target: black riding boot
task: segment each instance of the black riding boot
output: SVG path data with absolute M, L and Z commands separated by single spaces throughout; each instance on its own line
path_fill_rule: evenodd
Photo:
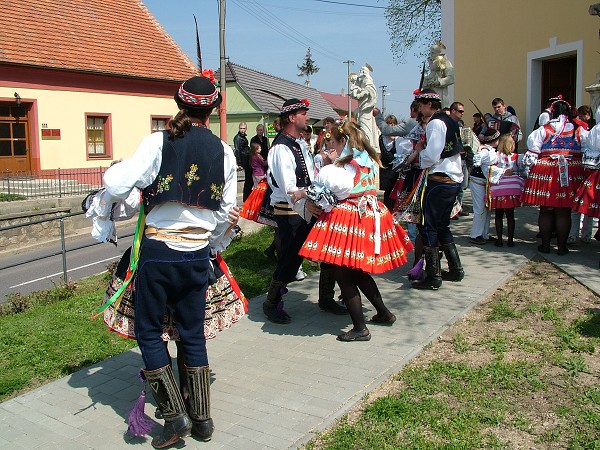
M 347 309 L 339 304 L 335 300 L 335 266 L 331 264 L 323 263 L 320 264 L 319 287 L 319 293 L 318 304 L 321 310 L 338 315 L 344 315 L 348 314 Z
M 263 311 L 267 318 L 275 323 L 286 324 L 291 323 L 291 317 L 284 311 L 282 299 L 283 293 L 288 292 L 286 287 L 287 283 L 279 280 L 272 279 L 271 284 L 268 291 L 266 300 L 263 304 Z
M 425 269 L 426 276 L 424 279 L 415 281 L 411 285 L 412 288 L 421 289 L 428 289 L 437 290 L 442 284 L 442 279 L 441 275 L 438 248 L 428 247 L 424 247 L 423 251 L 425 259 L 426 268 Z
M 464 277 L 464 270 L 462 266 L 456 246 L 454 243 L 450 243 L 441 245 L 441 248 L 448 262 L 448 266 L 449 270 L 447 271 L 442 270 L 441 273 L 442 279 L 445 281 L 450 281 L 457 282 L 461 281 Z
M 174 375 L 170 365 L 158 369 L 149 371 L 143 370 L 149 386 L 155 400 L 162 413 L 165 423 L 161 435 L 155 437 L 152 441 L 152 447 L 159 449 L 171 446 L 177 442 L 182 438 L 189 436 L 192 428 L 192 423 L 188 417 L 180 391 L 175 381 Z
M 205 441 L 210 440 L 214 430 L 214 424 L 210 414 L 210 371 L 209 366 L 195 367 L 185 367 L 187 377 L 190 391 L 190 407 L 189 414 L 192 421 L 192 434 Z

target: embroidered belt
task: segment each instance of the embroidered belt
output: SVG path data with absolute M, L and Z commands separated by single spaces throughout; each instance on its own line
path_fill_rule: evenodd
M 291 208 L 287 202 L 278 202 L 272 207 L 274 208 L 273 213 L 275 215 L 296 215 L 297 213 Z
M 161 240 L 184 242 L 189 242 L 198 244 L 202 244 L 208 242 L 208 240 L 203 238 L 199 239 L 183 236 L 180 234 L 206 234 L 208 230 L 196 227 L 190 227 L 177 230 L 147 226 L 144 233 L 146 237 L 150 237 L 157 238 Z

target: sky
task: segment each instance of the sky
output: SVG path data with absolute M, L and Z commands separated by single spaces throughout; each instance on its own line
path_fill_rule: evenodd
M 384 12 L 387 0 L 298 0 L 294 2 L 277 0 L 226 0 L 226 18 L 225 53 L 231 62 L 304 85 L 305 78 L 298 77 L 297 66 L 303 64 L 307 49 L 311 47 L 312 59 L 320 70 L 310 78 L 310 86 L 321 91 L 338 94 L 347 90 L 348 60 L 354 61 L 349 71 L 357 73 L 366 62 L 373 68 L 372 76 L 378 89 L 378 105 L 385 106 L 385 113 L 404 117 L 408 115 L 413 90 L 418 87 L 422 62 L 413 56 L 414 50 L 409 50 L 405 63 L 399 64 L 393 58 Z M 202 52 L 203 68 L 219 69 L 219 0 L 143 0 L 144 4 L 187 55 L 196 63 L 195 27 L 193 14 L 197 18 Z M 386 86 L 385 104 L 382 105 L 382 86 Z

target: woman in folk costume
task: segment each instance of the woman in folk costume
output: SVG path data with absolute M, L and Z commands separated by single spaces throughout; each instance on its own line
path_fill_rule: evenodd
M 515 207 L 521 206 L 520 198 L 524 185 L 524 181 L 519 175 L 518 154 L 514 152 L 515 146 L 514 140 L 510 134 L 505 134 L 500 137 L 497 149 L 497 156 L 498 160 L 496 166 L 490 167 L 489 182 L 489 197 L 491 197 L 491 206 L 495 212 L 495 225 L 497 238 L 494 246 L 503 247 L 503 220 L 505 214 L 507 221 L 507 247 L 514 247 L 514 238 L 515 222 L 514 211 Z
M 583 148 L 583 153 L 582 162 L 584 169 L 585 179 L 577 190 L 573 205 L 573 209 L 577 212 L 593 218 L 600 218 L 600 125 L 595 125 L 590 132 L 587 144 Z
M 204 330 L 206 292 L 208 285 L 210 246 L 222 238 L 229 228 L 228 215 L 235 204 L 237 195 L 236 161 L 232 150 L 206 127 L 210 112 L 222 102 L 211 71 L 203 71 L 203 76 L 195 76 L 182 83 L 174 97 L 180 111 L 170 123 L 169 130 L 151 134 L 144 139 L 133 157 L 109 168 L 104 176 L 105 192 L 102 201 L 108 204 L 122 200 L 136 187 L 142 190 L 143 205 L 147 214 L 135 280 L 135 332 L 145 366 L 143 372 L 166 423 L 161 433 L 151 441 L 154 448 L 164 448 L 170 446 L 191 433 L 203 440 L 211 439 L 214 427 L 210 413 L 210 375 Z M 178 330 L 185 357 L 185 371 L 190 387 L 190 408 L 186 408 L 171 367 L 169 355 L 162 338 L 164 315 L 167 305 L 176 313 Z
M 473 220 L 470 235 L 470 242 L 480 245 L 485 245 L 489 239 L 489 228 L 491 216 L 491 211 L 487 196 L 487 185 L 490 166 L 496 164 L 497 160 L 496 148 L 499 142 L 500 132 L 492 128 L 488 128 L 479 138 L 481 144 L 473 159 L 473 167 L 469 175 L 469 187 L 471 191 L 473 207 Z
M 570 116 L 571 106 L 563 100 L 552 103 L 552 120 L 529 135 L 527 142 L 528 150 L 523 159 L 528 174 L 521 199 L 523 203 L 540 206 L 538 222 L 542 241 L 537 250 L 543 253 L 550 253 L 550 241 L 553 230 L 557 233 L 557 255 L 568 254 L 567 242 L 571 224 L 571 207 L 584 177 L 582 165 L 581 148 L 587 139 L 589 133 L 573 121 Z
M 352 318 L 353 328 L 337 337 L 341 341 L 365 341 L 371 338 L 362 310 L 359 289 L 374 306 L 377 312 L 370 320 L 371 324 L 391 325 L 396 319 L 385 305 L 375 282 L 370 274 L 382 273 L 403 265 L 407 260 L 406 255 L 413 247 L 407 235 L 400 225 L 395 222 L 390 212 L 377 198 L 376 177 L 379 165 L 378 156 L 360 129 L 351 122 L 346 122 L 342 127 L 333 127 L 328 140 L 329 157 L 336 162 L 324 167 L 308 190 L 294 193 L 295 198 L 306 195 L 324 209 L 298 254 L 314 261 L 322 261 L 335 266 L 335 279 L 340 287 L 345 304 Z

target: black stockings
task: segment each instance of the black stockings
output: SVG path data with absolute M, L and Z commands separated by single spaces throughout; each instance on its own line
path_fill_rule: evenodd
M 417 264 L 422 257 L 423 255 L 423 244 L 422 239 L 420 233 L 416 236 L 414 247 L 414 255 L 413 267 Z
M 374 280 L 369 274 L 357 269 L 353 269 L 341 266 L 336 266 L 335 272 L 336 280 L 341 290 L 341 294 L 353 322 L 353 331 L 357 332 L 366 329 L 365 319 L 362 310 L 362 304 L 359 289 L 375 308 L 379 317 L 385 318 L 391 317 L 391 313 L 384 304 L 380 293 Z
M 515 228 L 515 223 L 514 208 L 507 209 L 495 208 L 495 225 L 497 237 L 499 241 L 502 241 L 503 229 L 503 218 L 506 213 L 507 222 L 508 242 L 510 245 L 513 241 Z
M 558 252 L 561 253 L 566 252 L 567 248 L 567 241 L 571 225 L 571 212 L 570 208 L 560 208 L 540 207 L 538 222 L 542 241 L 541 247 L 546 251 L 549 251 L 550 247 L 550 241 L 553 231 L 556 232 Z

